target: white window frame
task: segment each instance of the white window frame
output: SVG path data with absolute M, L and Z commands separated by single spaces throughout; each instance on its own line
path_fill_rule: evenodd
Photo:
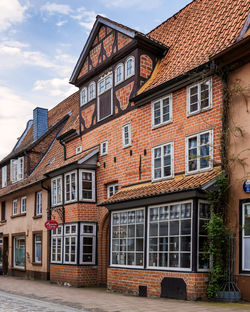
M 77 197 L 78 195 L 77 190 L 78 192 L 77 178 L 78 180 L 77 174 L 77 170 L 75 170 L 64 174 L 64 195 L 65 203 L 69 203 L 77 201 Z M 70 198 L 71 199 L 67 200 L 66 185 L 66 177 L 69 176 L 69 182 L 70 194 Z M 73 195 L 72 188 L 72 175 L 75 174 L 75 199 L 72 199 L 72 193 Z
M 187 201 L 169 202 L 169 203 L 157 205 L 149 206 L 148 208 L 148 212 L 147 231 L 147 256 L 146 254 L 147 260 L 147 267 L 148 269 L 161 270 L 182 271 L 192 271 L 192 255 L 193 251 L 192 247 L 193 233 L 193 203 L 192 199 Z M 181 232 L 181 220 L 191 220 L 191 227 L 190 240 L 191 238 L 190 245 L 190 251 L 185 253 L 191 253 L 190 254 L 190 268 L 174 267 L 167 267 L 149 266 L 149 241 L 150 237 L 149 233 L 150 227 L 150 209 L 153 208 L 159 208 L 163 206 L 169 206 L 176 205 L 179 204 L 179 205 L 186 204 L 191 204 L 191 214 L 190 218 L 182 218 L 184 219 L 179 218 L 179 236 L 178 234 L 179 240 L 179 251 L 174 252 L 176 251 L 171 252 L 168 249 L 168 256 L 172 253 L 176 253 L 180 254 L 185 252 L 186 251 L 181 251 L 180 238 L 182 236 L 186 236 L 180 234 Z M 170 218 L 170 213 L 169 215 L 169 219 L 164 222 L 168 222 L 168 238 L 171 237 L 170 232 L 170 228 L 169 224 Z M 180 265 L 180 255 L 178 260 L 178 261 Z M 175 220 L 177 219 L 173 219 L 171 220 Z
M 110 239 L 111 237 L 110 246 L 110 266 L 113 267 L 135 268 L 144 268 L 145 262 L 145 240 L 146 226 L 145 222 L 146 216 L 146 212 L 145 207 L 139 207 L 139 208 L 115 211 L 114 210 L 111 214 L 111 228 Z M 115 213 L 121 213 L 128 212 L 137 211 L 139 210 L 143 210 L 144 212 L 144 219 L 143 223 L 138 222 L 140 223 L 138 224 L 143 224 L 144 227 L 143 236 L 138 238 L 143 238 L 143 251 L 141 252 L 139 252 L 143 254 L 143 264 L 139 266 L 140 265 L 131 265 L 113 264 L 112 261 L 112 256 L 113 232 L 113 217 Z M 137 237 L 136 234 L 134 238 L 136 241 Z M 124 238 L 125 239 L 129 238 L 128 237 L 128 236 Z M 132 252 L 136 254 L 137 251 Z M 133 224 L 137 224 L 136 222 Z
M 59 225 L 57 229 L 51 231 L 51 259 L 50 259 L 51 263 L 62 263 L 63 261 L 63 249 L 64 245 L 63 236 L 63 226 L 61 225 Z M 58 257 L 58 254 L 61 256 L 61 260 L 60 261 L 52 259 L 53 257 L 53 240 L 54 238 L 56 243 L 55 245 L 56 253 L 55 255 L 57 260 Z M 61 240 L 61 251 L 59 254 L 58 251 L 58 241 L 59 237 Z M 61 233 L 59 235 L 58 231 L 60 228 Z
M 18 215 L 18 200 L 16 199 L 15 198 L 12 202 L 12 214 L 13 216 Z
M 120 83 L 124 81 L 124 67 L 123 63 L 120 63 L 116 66 L 115 71 L 115 86 L 120 84 Z M 117 76 L 118 67 L 119 68 L 121 68 L 121 80 L 117 81 L 118 74 Z
M 63 248 L 63 263 L 66 264 L 75 264 L 77 263 L 78 253 L 78 225 L 77 223 L 74 223 L 70 224 L 66 224 L 64 225 L 64 229 Z M 72 238 L 75 238 L 75 261 L 71 261 L 71 250 Z M 66 247 L 66 241 L 67 237 L 69 240 L 69 250 L 70 248 L 69 255 L 69 259 L 67 262 L 65 258 L 66 256 L 66 251 L 65 253 Z M 75 226 L 76 228 L 76 232 L 74 233 L 72 233 L 72 227 Z M 66 230 L 68 226 L 70 228 L 70 232 L 66 234 Z
M 80 257 L 79 262 L 80 264 L 89 265 L 95 265 L 96 263 L 96 224 L 94 223 L 81 223 L 80 226 Z M 86 262 L 85 263 L 82 259 L 82 257 L 84 253 L 84 248 L 83 241 L 85 237 L 89 237 L 93 238 L 92 253 L 92 261 Z M 84 226 L 92 226 L 93 230 L 93 233 L 85 233 L 84 230 Z
M 154 129 L 167 124 L 171 123 L 173 120 L 173 114 L 172 112 L 173 102 L 172 98 L 173 100 L 172 94 L 168 94 L 170 95 L 164 96 L 164 97 L 152 102 L 151 106 L 152 116 L 152 128 Z M 169 120 L 163 122 L 163 102 L 165 99 L 169 99 Z M 160 103 L 160 123 L 156 125 L 155 122 L 154 113 L 155 109 L 154 108 L 156 103 Z
M 11 159 L 10 162 L 10 175 L 12 183 L 14 183 L 24 179 L 24 157 L 20 157 L 16 159 Z
M 93 81 L 89 84 L 88 89 L 88 102 L 96 98 L 96 85 L 94 81 Z M 91 88 L 93 85 L 93 96 L 91 96 Z
M 185 139 L 185 155 L 186 153 L 185 160 L 186 164 L 185 165 L 186 169 L 186 173 L 187 175 L 210 170 L 213 168 L 213 130 L 210 129 L 210 130 L 203 131 L 192 135 L 187 136 Z M 200 141 L 200 136 L 207 133 L 209 133 L 210 140 L 209 147 L 209 158 L 210 156 L 209 162 L 209 166 L 205 168 L 200 169 L 200 159 L 203 157 L 200 157 L 200 146 L 201 148 Z M 197 163 L 197 169 L 195 170 L 189 171 L 189 139 L 195 138 L 196 136 L 197 138 Z
M 40 192 L 36 192 L 36 201 L 35 199 L 36 205 L 36 209 L 35 207 L 36 211 L 35 209 L 36 216 L 38 216 L 42 215 L 42 191 L 38 191 Z
M 40 263 L 38 264 L 42 263 L 42 233 L 43 232 L 34 234 L 34 262 L 36 263 Z M 40 262 L 39 259 L 38 261 L 36 257 L 37 245 L 40 244 L 41 246 L 41 258 Z M 41 236 L 41 240 L 39 240 L 41 241 L 37 240 L 37 236 Z
M 100 155 L 103 156 L 108 154 L 108 140 L 104 140 L 106 141 L 101 142 L 100 151 Z M 105 146 L 105 150 L 104 152 L 104 148 Z
M 22 197 L 21 198 L 21 202 L 20 200 L 21 206 L 21 214 L 25 214 L 26 213 L 27 205 L 27 198 L 28 197 L 24 196 Z
M 131 142 L 132 142 L 131 137 L 131 123 L 128 123 L 122 126 L 122 136 L 123 148 L 126 148 L 131 146 L 132 145 Z M 128 142 L 126 145 L 125 130 L 127 127 L 128 129 Z
M 113 74 L 111 71 L 104 76 L 99 79 L 97 85 L 97 95 L 98 93 L 97 102 L 97 106 L 98 110 L 97 113 L 98 121 L 99 121 L 103 120 L 107 118 L 113 114 L 113 96 L 112 92 L 113 88 Z M 111 111 L 110 115 L 106 116 L 105 117 L 101 119 L 100 116 L 100 98 L 99 100 L 100 95 L 104 94 L 104 93 L 108 91 L 111 90 L 111 100 L 110 98 Z M 108 88 L 106 88 L 106 86 L 105 82 L 107 78 L 110 78 L 111 80 L 110 87 Z M 100 84 L 104 81 L 104 90 L 100 92 L 99 88 Z
M 211 258 L 210 261 L 210 267 L 206 269 L 202 268 L 199 268 L 199 254 L 205 252 L 200 252 L 199 249 L 199 244 L 200 232 L 199 234 L 200 221 L 201 219 L 204 220 L 208 221 L 210 220 L 206 218 L 200 218 L 200 203 L 209 204 L 209 201 L 203 200 L 199 200 L 198 203 L 198 215 L 197 232 L 197 271 L 200 272 L 209 272 L 211 269 Z M 211 209 L 210 212 L 211 214 Z
M 248 268 L 245 267 L 245 250 L 244 243 L 245 239 L 249 239 L 250 241 L 250 235 L 245 235 L 245 207 L 248 206 L 250 210 L 250 202 L 246 202 L 244 203 L 243 203 L 241 208 L 242 210 L 242 265 L 242 271 L 250 272 L 250 267 Z M 247 212 L 247 213 L 250 217 L 250 213 Z
M 63 199 L 62 192 L 62 185 L 63 179 L 62 181 L 62 176 L 58 176 L 54 178 L 51 181 L 51 206 L 54 207 L 62 204 Z M 57 193 L 58 185 L 58 181 L 60 181 L 61 188 L 60 190 L 60 194 Z M 53 182 L 56 181 L 56 193 L 54 196 Z M 59 194 L 61 198 L 61 201 L 59 201 L 58 196 Z M 54 204 L 53 199 L 54 197 L 56 200 L 56 201 Z
M 155 146 L 151 149 L 152 155 L 152 166 L 151 164 L 152 172 L 152 181 L 158 181 L 166 179 L 170 179 L 174 177 L 174 142 L 172 141 L 159 145 Z M 164 164 L 164 156 L 163 149 L 164 151 L 164 146 L 168 146 L 166 145 L 170 145 L 171 152 L 170 155 L 171 159 L 170 163 L 171 169 L 171 175 L 167 176 L 164 177 L 163 174 L 164 168 L 163 164 Z M 161 177 L 159 178 L 154 178 L 154 157 L 154 150 L 158 148 L 161 148 Z
M 135 74 L 135 57 L 133 56 L 129 56 L 131 57 L 128 57 L 125 63 L 125 80 L 131 77 Z M 127 69 L 128 63 L 131 59 L 132 61 L 132 70 L 131 74 L 127 74 Z
M 80 145 L 76 147 L 76 154 L 78 154 L 82 152 L 82 145 Z
M 81 89 L 80 94 L 80 106 L 81 106 L 85 105 L 88 101 L 88 92 L 87 87 L 85 87 Z M 85 94 L 84 99 L 83 96 L 83 91 Z
M 25 262 L 26 258 L 25 260 L 26 246 L 26 241 L 25 236 L 15 236 L 13 239 L 13 246 L 14 244 L 13 248 L 14 246 L 13 251 L 13 267 L 23 269 L 25 268 Z M 15 259 L 16 253 L 16 240 L 19 239 L 19 240 L 23 239 L 25 243 L 24 262 L 24 266 L 20 266 L 16 265 L 16 257 Z
M 198 113 L 208 110 L 212 108 L 212 78 L 210 78 L 197 83 L 195 83 L 187 87 L 187 116 L 191 116 Z M 203 84 L 204 83 L 208 83 L 209 85 L 208 89 L 209 95 L 208 99 L 209 101 L 209 105 L 206 107 L 202 109 L 201 106 L 201 84 Z M 191 88 L 198 86 L 198 97 L 197 110 L 192 112 L 190 110 L 190 92 Z
M 111 183 L 113 184 L 109 184 L 107 187 L 107 198 L 111 197 L 113 195 L 118 192 L 119 188 L 118 190 L 118 183 Z M 112 189 L 112 194 L 110 195 L 111 192 L 110 192 Z
M 7 185 L 7 166 L 3 166 L 5 167 L 2 167 L 2 188 L 6 187 Z
M 82 201 L 91 202 L 95 202 L 96 200 L 96 183 L 95 172 L 94 170 L 90 170 L 80 169 L 79 172 L 79 200 Z M 82 173 L 84 172 L 93 174 L 92 175 L 92 198 L 90 199 L 82 198 Z

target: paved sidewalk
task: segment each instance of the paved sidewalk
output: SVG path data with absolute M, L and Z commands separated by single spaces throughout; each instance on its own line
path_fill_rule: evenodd
M 109 293 L 103 288 L 76 288 L 59 286 L 46 281 L 33 281 L 10 277 L 6 277 L 0 276 L 0 290 L 2 290 L 9 293 L 21 295 L 29 298 L 41 300 L 45 302 L 50 302 L 70 307 L 68 311 L 72 308 L 80 311 L 103 312 L 164 312 L 184 312 L 219 312 L 217 311 L 226 312 L 246 311 L 250 312 L 250 304 L 227 304 L 200 302 L 193 302 L 174 300 L 159 298 L 144 298 L 124 295 L 116 293 Z M 14 311 L 12 309 L 3 311 Z M 44 311 L 42 308 L 40 311 Z

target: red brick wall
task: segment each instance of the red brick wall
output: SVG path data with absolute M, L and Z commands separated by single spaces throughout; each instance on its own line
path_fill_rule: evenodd
M 140 76 L 145 78 L 149 78 L 150 74 L 151 75 L 153 67 L 153 62 L 151 58 L 149 56 L 145 55 L 141 55 L 140 60 Z
M 140 285 L 147 286 L 148 296 L 160 296 L 161 292 L 161 282 L 164 277 L 174 277 L 183 278 L 186 284 L 187 288 L 187 300 L 195 300 L 206 297 L 206 290 L 208 278 L 208 273 L 187 273 L 155 271 L 135 270 L 128 269 L 108 268 L 108 281 L 107 286 L 109 290 L 126 292 L 138 295 L 138 286 Z

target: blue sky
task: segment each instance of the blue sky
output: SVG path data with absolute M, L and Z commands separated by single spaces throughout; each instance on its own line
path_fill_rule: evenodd
M 144 33 L 148 32 L 192 1 L 188 0 L 89 0 L 50 0 L 0 0 L 0 148 L 0 159 L 10 152 L 25 128 L 27 121 L 32 118 L 32 111 L 37 106 L 51 108 L 78 89 L 68 83 L 70 76 L 95 20 L 96 15 L 100 14 Z

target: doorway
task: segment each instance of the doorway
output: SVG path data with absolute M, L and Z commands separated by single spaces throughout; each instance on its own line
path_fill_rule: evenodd
M 3 274 L 6 275 L 8 274 L 8 262 L 9 246 L 9 239 L 8 237 L 4 237 L 3 240 Z

